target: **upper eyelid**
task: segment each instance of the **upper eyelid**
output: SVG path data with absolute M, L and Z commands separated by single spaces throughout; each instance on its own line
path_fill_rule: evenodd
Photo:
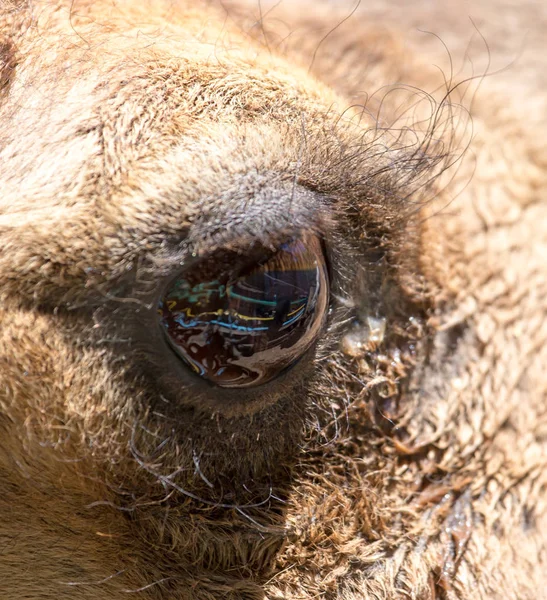
M 127 269 L 120 275 L 112 277 L 98 286 L 95 286 L 85 294 L 80 303 L 73 303 L 71 308 L 101 304 L 106 300 L 110 302 L 125 304 L 129 303 L 147 311 L 152 309 L 157 300 L 173 281 L 181 276 L 181 272 L 194 268 L 200 264 L 211 265 L 214 270 L 218 264 L 218 272 L 223 274 L 227 270 L 235 273 L 254 266 L 258 263 L 268 259 L 277 249 L 279 242 L 284 243 L 293 238 L 300 237 L 310 233 L 310 229 L 291 231 L 291 236 L 280 231 L 278 241 L 271 237 L 267 245 L 254 239 L 251 245 L 240 244 L 237 250 L 227 250 L 225 245 L 211 245 L 208 250 L 201 253 L 192 253 L 186 241 L 172 240 L 173 250 L 165 253 L 165 247 L 161 254 L 148 250 L 145 259 L 135 261 L 133 268 Z M 322 245 L 330 278 L 331 275 L 331 264 L 324 242 Z M 317 233 L 318 237 L 323 238 L 322 233 Z M 219 260 L 214 264 L 216 254 Z
M 254 198 L 233 203 L 229 198 L 216 204 L 212 208 L 189 220 L 179 232 L 162 233 L 162 216 L 151 210 L 149 215 L 150 227 L 158 227 L 158 232 L 150 236 L 148 231 L 148 249 L 144 257 L 147 263 L 161 270 L 175 268 L 194 259 L 204 259 L 218 252 L 226 251 L 244 256 L 251 252 L 258 254 L 276 250 L 279 245 L 294 237 L 312 233 L 322 238 L 327 237 L 334 224 L 332 203 L 322 194 L 298 185 L 288 193 L 286 188 L 273 186 L 268 191 L 269 197 L 264 201 Z M 132 231 L 133 239 L 143 235 L 139 231 Z M 135 247 L 138 252 L 138 242 Z

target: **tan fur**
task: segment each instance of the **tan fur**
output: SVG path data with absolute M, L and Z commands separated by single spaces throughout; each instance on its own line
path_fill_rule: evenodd
M 546 87 L 537 57 L 545 47 L 540 32 L 547 19 L 539 3 L 499 14 L 496 4 L 481 3 L 478 36 L 459 10 L 442 2 L 424 22 L 432 3 L 413 3 L 411 13 L 383 2 L 364 6 L 348 21 L 348 7 L 281 5 L 270 12 L 256 4 L 219 5 L 190 1 L 4 0 L 0 12 L 0 592 L 1 600 L 174 599 L 300 599 L 540 600 L 546 597 L 547 320 Z M 313 357 L 297 367 L 297 379 L 284 378 L 250 394 L 214 393 L 179 380 L 150 341 L 143 319 L 161 280 L 192 258 L 246 251 L 255 241 L 270 247 L 304 229 L 323 236 L 331 265 L 333 313 Z M 404 33 L 412 22 L 424 23 L 449 45 L 449 53 L 431 36 Z M 383 340 L 371 340 L 370 317 L 387 321 Z M 519 27 L 496 25 L 498 14 L 519 15 Z M 529 54 L 517 52 L 528 26 Z M 516 55 L 516 64 L 494 73 Z

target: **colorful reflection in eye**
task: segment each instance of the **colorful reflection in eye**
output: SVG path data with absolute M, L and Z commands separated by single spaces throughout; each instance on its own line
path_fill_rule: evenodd
M 229 274 L 206 280 L 199 279 L 199 265 L 174 281 L 163 297 L 159 305 L 160 322 L 172 347 L 184 362 L 199 375 L 222 387 L 245 387 L 267 382 L 297 361 L 314 342 L 324 320 L 328 299 L 328 282 L 324 257 L 319 239 L 311 236 L 284 244 L 271 258 L 234 278 Z

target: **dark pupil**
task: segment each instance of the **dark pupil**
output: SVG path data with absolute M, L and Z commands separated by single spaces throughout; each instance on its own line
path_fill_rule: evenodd
M 193 272 L 175 281 L 167 291 L 159 305 L 160 320 L 173 347 L 195 372 L 223 387 L 240 387 L 266 382 L 296 361 L 312 344 L 322 323 L 327 301 L 327 282 L 324 261 L 319 242 L 314 238 L 306 245 L 301 239 L 285 244 L 271 259 L 234 279 L 218 277 L 208 280 L 197 280 Z

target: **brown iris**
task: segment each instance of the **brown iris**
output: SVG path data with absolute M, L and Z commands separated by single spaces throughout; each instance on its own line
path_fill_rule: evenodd
M 315 341 L 324 320 L 328 299 L 328 282 L 324 257 L 320 242 L 315 236 L 293 240 L 281 246 L 273 256 L 249 269 L 237 273 L 223 272 L 211 277 L 205 275 L 212 269 L 193 267 L 172 283 L 161 300 L 159 306 L 160 322 L 172 347 L 186 364 L 199 375 L 222 387 L 247 387 L 267 382 L 297 361 Z

